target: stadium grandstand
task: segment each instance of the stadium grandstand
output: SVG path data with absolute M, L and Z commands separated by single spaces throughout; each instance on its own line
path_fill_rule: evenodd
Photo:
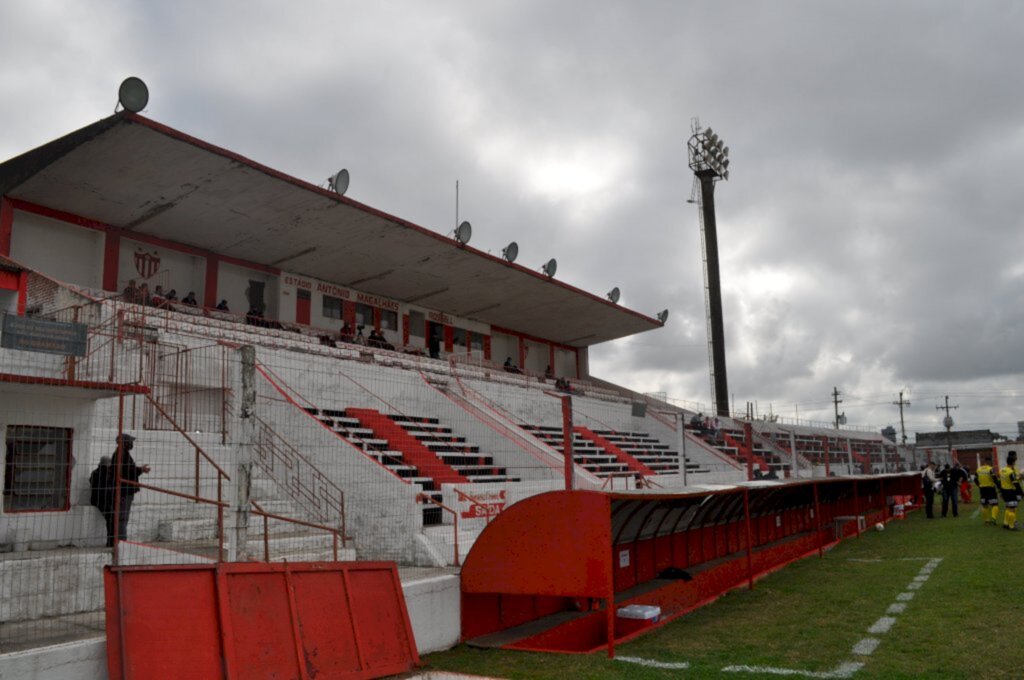
M 920 461 L 877 433 L 725 416 L 707 422 L 690 411 L 590 375 L 588 350 L 599 343 L 659 329 L 663 322 L 324 188 L 308 183 L 126 110 L 0 164 L 0 310 L 4 311 L 0 355 L 0 423 L 6 438 L 3 503 L 0 513 L 0 659 L 85 640 L 83 663 L 106 671 L 104 566 L 383 561 L 396 562 L 419 653 L 446 648 L 460 640 L 460 567 L 472 559 L 475 541 L 517 504 L 572 487 L 642 515 L 664 505 L 649 525 L 628 525 L 607 548 L 713 524 L 728 528 L 714 548 L 689 555 L 689 568 L 738 554 L 744 502 L 700 503 L 718 515 L 694 511 L 692 499 L 777 488 L 787 492 L 758 498 L 751 508 L 785 507 L 787 520 L 764 534 L 765 545 L 801 535 L 803 550 L 851 529 L 812 521 L 812 481 L 855 480 L 834 490 L 835 518 L 882 512 Z M 130 512 L 115 511 L 122 534 L 111 537 L 89 483 L 105 457 L 124 460 L 126 434 L 134 438 L 130 453 L 144 474 L 120 481 L 116 495 L 130 499 Z M 473 595 L 474 631 L 492 633 L 503 628 L 480 595 Z M 532 616 L 552 614 L 562 605 L 546 601 Z M 482 554 L 499 554 L 502 547 L 491 539 Z M 621 588 L 635 588 L 644 578 L 633 574 Z M 648 579 L 665 566 L 652 556 Z

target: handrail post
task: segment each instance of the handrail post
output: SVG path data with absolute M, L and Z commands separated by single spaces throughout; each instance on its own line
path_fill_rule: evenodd
M 200 495 L 200 457 L 199 448 L 195 446 L 195 474 L 194 485 L 195 495 L 198 496 Z
M 344 497 L 344 493 L 342 490 L 339 501 L 340 511 L 342 547 L 347 547 L 347 532 Z
M 270 561 L 269 540 L 269 517 L 264 514 L 263 517 L 263 525 L 264 559 L 265 563 Z
M 224 562 L 223 554 L 224 550 L 224 510 L 222 498 L 222 483 L 223 475 L 219 474 L 217 480 L 218 523 L 218 562 Z
M 461 566 L 459 551 L 458 536 L 458 516 L 457 512 L 453 512 L 454 540 L 454 558 L 455 566 Z

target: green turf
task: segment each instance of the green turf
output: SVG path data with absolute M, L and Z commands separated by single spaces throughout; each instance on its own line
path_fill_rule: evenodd
M 653 669 L 607 659 L 606 654 L 568 655 L 470 649 L 464 646 L 426 657 L 423 664 L 432 670 L 446 670 L 507 678 L 643 678 L 720 677 L 738 679 L 764 676 L 752 673 L 725 673 L 721 669 L 730 665 L 768 666 L 821 672 L 832 670 L 844 661 L 863 661 L 865 665 L 853 678 L 908 678 L 925 676 L 949 678 L 1024 678 L 1024 660 L 1015 632 L 1022 619 L 1024 534 L 984 525 L 975 514 L 978 504 L 962 505 L 960 518 L 927 520 L 917 511 L 904 521 L 891 522 L 884 532 L 869 531 L 860 539 L 848 539 L 821 558 L 811 556 L 757 582 L 754 591 L 736 590 L 705 607 L 617 649 L 617 655 L 691 664 L 686 671 Z M 921 570 L 925 558 L 944 558 L 887 634 L 872 636 L 866 632 Z M 870 657 L 856 657 L 850 650 L 864 637 L 878 637 L 882 642 Z

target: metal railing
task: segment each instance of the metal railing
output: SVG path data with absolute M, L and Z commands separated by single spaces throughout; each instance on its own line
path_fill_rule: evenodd
M 295 447 L 288 442 L 260 417 L 254 416 L 258 425 L 254 450 L 254 461 L 263 472 L 277 483 L 303 511 L 323 522 L 336 523 L 341 533 L 342 546 L 346 547 L 346 521 L 344 492 Z

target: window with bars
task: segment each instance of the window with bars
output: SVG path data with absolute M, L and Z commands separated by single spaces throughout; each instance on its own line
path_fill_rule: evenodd
M 343 319 L 343 300 L 332 296 L 324 295 L 322 302 L 322 315 L 327 318 L 339 319 Z
M 389 310 L 381 310 L 381 330 L 398 331 L 398 317 L 397 312 Z
M 67 511 L 70 507 L 70 477 L 73 430 L 69 428 L 25 425 L 9 425 L 6 434 L 6 449 L 3 502 L 5 512 L 55 511 Z

